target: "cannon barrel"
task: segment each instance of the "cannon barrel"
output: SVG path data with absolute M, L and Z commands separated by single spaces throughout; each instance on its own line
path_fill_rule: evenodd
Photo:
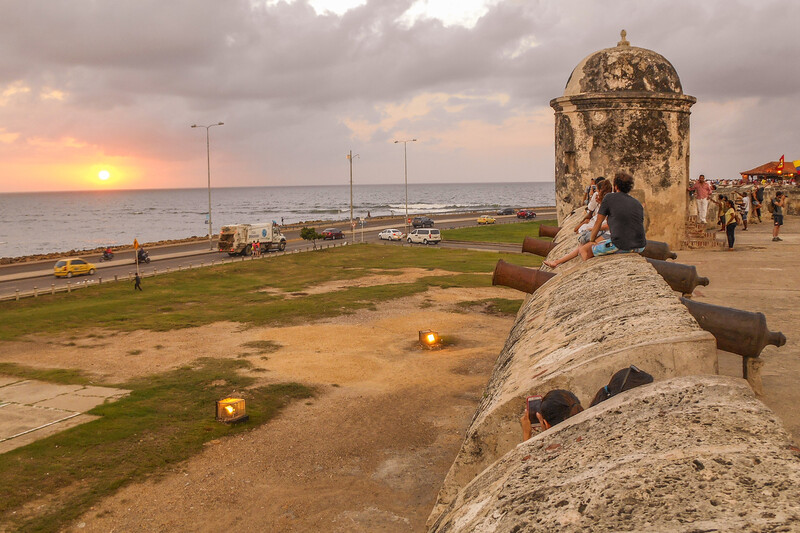
M 554 241 L 547 241 L 530 237 L 525 237 L 522 246 L 522 252 L 526 253 L 530 253 L 544 257 L 546 257 L 555 246 Z
M 646 258 L 660 260 L 673 259 L 677 259 L 677 254 L 671 251 L 668 244 L 663 242 L 648 240 L 647 239 L 645 249 L 639 254 Z
M 695 266 L 682 264 L 647 258 L 647 262 L 651 264 L 670 286 L 674 290 L 686 294 L 691 294 L 697 285 L 707 286 L 709 283 L 709 278 L 698 276 Z
M 757 313 L 704 303 L 697 302 L 681 297 L 681 301 L 703 329 L 711 333 L 716 339 L 718 349 L 726 351 L 750 358 L 758 357 L 766 345 L 783 346 L 786 342 L 786 337 L 780 332 L 772 332 L 767 327 L 765 314 Z
M 546 237 L 555 238 L 556 234 L 560 231 L 561 227 L 543 225 L 539 225 L 539 230 L 538 237 Z
M 534 293 L 538 288 L 556 274 L 530 268 L 514 265 L 499 259 L 496 265 L 493 275 L 492 284 L 510 287 L 526 293 Z

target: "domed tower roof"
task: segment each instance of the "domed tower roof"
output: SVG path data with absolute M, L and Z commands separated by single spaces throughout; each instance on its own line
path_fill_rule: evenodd
M 627 33 L 622 29 L 621 38 L 616 47 L 603 49 L 588 56 L 576 66 L 566 84 L 564 96 L 572 96 L 593 93 L 624 92 L 643 92 L 683 94 L 682 88 L 678 74 L 670 62 L 659 54 L 651 50 L 631 46 L 625 38 Z

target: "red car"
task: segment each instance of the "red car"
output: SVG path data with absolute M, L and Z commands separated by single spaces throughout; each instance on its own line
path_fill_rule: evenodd
M 536 217 L 536 213 L 532 210 L 521 210 L 516 213 L 517 218 L 528 219 L 535 219 Z
M 334 228 L 327 228 L 321 232 L 322 237 L 323 235 L 323 240 L 332 239 L 330 240 L 339 239 L 343 239 L 344 235 L 342 231 L 338 229 Z

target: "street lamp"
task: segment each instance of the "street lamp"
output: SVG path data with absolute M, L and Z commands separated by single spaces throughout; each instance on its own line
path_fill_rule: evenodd
M 407 168 L 407 142 L 416 142 L 418 139 L 411 139 L 409 140 L 395 140 L 394 142 L 395 144 L 400 143 L 404 143 L 404 166 L 405 188 L 405 217 L 404 221 L 405 225 L 405 232 L 408 236 L 408 191 Z
M 194 124 L 190 128 L 206 128 L 207 138 L 207 155 L 208 177 L 208 236 L 210 249 L 213 250 L 212 237 L 212 227 L 211 204 L 211 195 L 210 172 L 210 154 L 209 131 L 211 127 L 224 125 L 223 121 L 218 123 L 206 126 Z
M 360 157 L 359 154 L 352 155 L 352 149 L 346 157 L 349 161 L 350 165 L 350 214 L 351 236 L 352 242 L 355 243 L 355 235 L 354 230 L 355 226 L 353 222 L 353 158 Z

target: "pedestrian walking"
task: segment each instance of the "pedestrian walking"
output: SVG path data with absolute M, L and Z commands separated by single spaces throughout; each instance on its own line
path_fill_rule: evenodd
M 135 275 L 135 281 L 134 290 L 137 290 L 142 291 L 141 284 L 141 278 L 138 272 Z
M 785 201 L 786 197 L 784 191 L 778 191 L 775 196 L 771 201 L 774 226 L 773 224 L 773 241 L 783 241 L 779 236 L 780 228 L 783 224 L 783 208 L 785 205 Z
M 705 181 L 705 176 L 701 174 L 696 183 L 686 190 L 690 192 L 694 191 L 695 195 L 698 219 L 700 223 L 705 224 L 706 220 L 708 205 L 708 200 L 712 192 L 711 185 Z
M 732 251 L 734 246 L 735 236 L 735 229 L 737 225 L 736 208 L 734 201 L 730 199 L 724 201 L 725 208 L 724 213 L 725 231 L 727 236 L 728 246 L 728 251 Z
M 743 231 L 747 231 L 748 227 L 748 222 L 751 215 L 752 209 L 752 202 L 751 197 L 749 192 L 747 192 L 742 196 L 743 210 L 742 208 Z
M 284 224 L 284 217 L 281 217 L 281 226 L 285 225 Z
M 761 214 L 761 207 L 764 202 L 764 187 L 756 182 L 755 187 L 755 193 L 756 201 L 755 205 L 759 224 L 762 222 Z

